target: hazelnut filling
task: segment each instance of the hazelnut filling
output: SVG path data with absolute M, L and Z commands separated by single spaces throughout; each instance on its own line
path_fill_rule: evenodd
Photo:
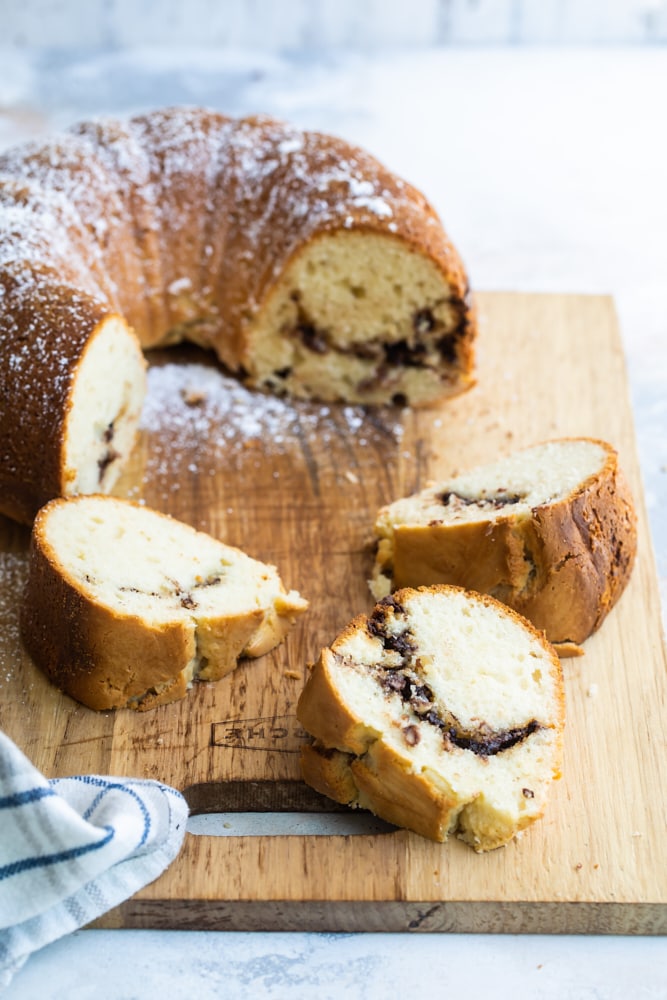
M 331 352 L 368 361 L 371 369 L 360 385 L 361 389 L 370 389 L 387 381 L 391 372 L 398 368 L 427 368 L 436 369 L 444 362 L 455 367 L 458 362 L 458 343 L 465 337 L 468 326 L 467 311 L 461 315 L 458 324 L 454 329 L 448 330 L 442 320 L 438 319 L 431 308 L 426 307 L 417 310 L 412 317 L 412 332 L 410 336 L 394 341 L 371 339 L 344 346 L 335 344 L 330 331 L 316 324 L 301 303 L 299 293 L 294 291 L 291 296 L 297 307 L 296 323 L 284 331 L 287 337 L 298 342 L 309 351 L 321 355 Z M 290 376 L 292 367 L 275 370 L 274 375 L 283 380 Z
M 121 457 L 121 453 L 112 446 L 115 430 L 115 421 L 111 421 L 104 430 L 102 437 L 102 441 L 106 446 L 103 454 L 98 460 L 98 480 L 101 485 L 108 468 L 114 461 Z
M 477 506 L 481 508 L 488 508 L 499 509 L 505 506 L 515 505 L 525 499 L 525 495 L 518 493 L 508 493 L 503 491 L 499 491 L 491 496 L 481 495 L 476 497 L 472 497 L 453 491 L 447 490 L 440 495 L 439 499 L 443 506 L 454 508 L 458 506 Z
M 406 611 L 391 595 L 381 601 L 369 619 L 367 629 L 370 635 L 380 640 L 390 662 L 376 664 L 377 681 L 390 697 L 398 695 L 403 704 L 410 707 L 420 722 L 425 722 L 441 731 L 445 749 L 460 748 L 485 758 L 506 751 L 524 740 L 541 727 L 534 718 L 523 725 L 496 730 L 483 720 L 474 726 L 465 726 L 446 706 L 438 705 L 435 694 L 420 674 L 424 666 L 416 654 L 416 646 L 409 628 L 388 630 Z M 402 731 L 407 743 L 413 747 L 420 739 L 419 728 L 414 724 L 408 724 Z
M 187 610 L 194 610 L 199 606 L 194 591 L 219 584 L 222 580 L 223 572 L 209 574 L 206 578 L 197 577 L 190 586 L 184 586 L 174 579 L 167 579 L 168 589 L 160 591 L 150 590 L 144 590 L 134 585 L 121 585 L 117 590 L 128 593 L 143 593 L 150 597 L 166 600 L 175 597 L 183 608 Z M 92 582 L 87 575 L 88 582 Z

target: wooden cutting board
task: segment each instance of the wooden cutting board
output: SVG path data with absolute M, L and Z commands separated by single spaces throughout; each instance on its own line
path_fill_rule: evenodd
M 155 778 L 184 790 L 193 812 L 239 809 L 318 809 L 323 803 L 299 781 L 298 752 L 304 737 L 293 714 L 308 665 L 352 616 L 373 606 L 365 583 L 371 563 L 369 541 L 377 507 L 424 485 L 430 479 L 546 438 L 570 434 L 602 436 L 616 445 L 638 501 L 640 554 L 629 587 L 582 657 L 564 661 L 567 709 L 564 779 L 555 785 L 545 818 L 508 847 L 480 857 L 456 840 L 440 846 L 404 831 L 348 836 L 188 836 L 179 857 L 162 877 L 99 921 L 98 927 L 664 933 L 667 929 L 667 867 L 664 848 L 667 823 L 667 674 L 655 567 L 647 528 L 622 349 L 612 302 L 604 297 L 480 294 L 479 381 L 470 393 L 446 405 L 419 412 L 364 413 L 359 408 L 293 404 L 251 395 L 219 372 L 203 354 L 193 351 L 167 352 L 152 359 L 149 399 L 134 463 L 118 492 L 139 498 L 276 564 L 286 583 L 310 598 L 311 609 L 278 651 L 243 666 L 216 685 L 198 685 L 184 701 L 146 714 L 91 712 L 53 689 L 21 650 L 17 625 L 20 590 L 25 577 L 28 530 L 0 520 L 0 725 L 48 777 L 86 772 Z

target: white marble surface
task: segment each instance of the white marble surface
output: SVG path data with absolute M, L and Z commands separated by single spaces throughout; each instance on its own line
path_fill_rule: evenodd
M 0 147 L 91 113 L 133 110 L 175 101 L 206 103 L 231 113 L 263 110 L 361 142 L 426 192 L 441 213 L 478 289 L 612 293 L 616 299 L 627 358 L 645 489 L 665 609 L 667 596 L 667 136 L 664 125 L 667 90 L 667 51 L 660 49 L 508 49 L 378 50 L 371 55 L 344 51 L 288 57 L 244 50 L 150 49 L 101 53 L 34 52 L 0 48 Z M 34 956 L 5 994 L 12 1000 L 169 997 L 374 997 L 490 991 L 497 1000 L 526 991 L 536 998 L 664 1000 L 667 996 L 667 941 L 663 938 L 493 937 L 489 936 L 258 934 L 82 931 Z
M 19 973 L 3 1000 L 246 1000 L 411 1000 L 418 997 L 440 1000 L 473 996 L 504 1000 L 661 1000 L 667 996 L 667 942 L 662 938 L 621 939 L 616 937 L 429 935 L 244 934 L 240 933 L 82 931 L 44 950 Z

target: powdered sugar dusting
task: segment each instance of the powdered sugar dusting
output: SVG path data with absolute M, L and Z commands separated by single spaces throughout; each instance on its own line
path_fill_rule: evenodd
M 72 357 L 89 327 L 88 318 L 91 304 L 97 301 L 94 297 L 70 289 L 66 301 L 57 305 L 49 301 L 49 286 L 45 278 L 37 293 L 30 271 L 16 266 L 6 271 L 4 283 L 0 283 L 0 314 L 3 318 L 0 328 L 0 352 L 5 356 L 11 380 L 11 394 L 7 385 L 2 386 L 5 397 L 0 403 L 5 403 L 11 413 L 15 434 L 19 435 L 23 420 L 33 419 L 29 401 L 44 394 L 46 378 L 55 420 L 71 383 L 73 367 Z M 50 275 L 49 280 L 60 294 L 64 287 L 57 284 L 57 276 Z M 46 321 L 39 305 L 43 305 L 50 322 Z
M 265 226 L 275 226 L 278 212 L 286 221 L 300 219 L 305 236 L 319 226 L 335 223 L 349 228 L 351 219 L 385 225 L 395 218 L 398 201 L 406 211 L 412 208 L 417 194 L 395 180 L 389 191 L 386 171 L 368 154 L 339 140 L 259 116 L 236 120 L 197 109 L 180 108 L 123 121 L 108 119 L 86 122 L 45 143 L 27 143 L 0 156 L 0 265 L 14 261 L 65 268 L 83 290 L 104 295 L 118 309 L 126 277 L 123 260 L 136 253 L 139 284 L 154 277 L 153 262 L 142 259 L 145 249 L 137 243 L 137 232 L 154 232 L 161 246 L 182 229 L 198 229 L 197 253 L 205 255 L 206 215 L 218 214 L 224 232 L 227 214 L 245 205 L 242 227 L 250 240 L 266 237 Z M 172 282 L 183 275 L 169 275 Z
M 340 140 L 259 116 L 236 120 L 195 108 L 180 108 L 122 121 L 111 119 L 85 122 L 44 143 L 30 142 L 0 155 L 0 267 L 23 267 L 25 285 L 46 288 L 56 275 L 71 287 L 100 299 L 119 312 L 148 296 L 156 301 L 188 291 L 194 301 L 210 292 L 216 273 L 229 268 L 229 248 L 224 241 L 229 228 L 238 260 L 254 255 L 254 247 L 280 246 L 279 232 L 289 233 L 288 240 L 305 238 L 320 228 L 371 224 L 396 233 L 397 211 L 420 211 L 423 207 L 416 193 L 397 182 L 389 184 L 387 173 L 370 155 Z
M 27 580 L 28 557 L 26 552 L 0 552 L 0 665 L 0 691 L 4 684 L 10 682 L 15 672 L 14 667 L 20 654 L 19 610 L 23 591 Z
M 175 452 L 182 456 L 187 472 L 194 475 L 218 474 L 221 468 L 234 469 L 254 455 L 273 456 L 302 452 L 305 440 L 310 440 L 314 451 L 321 452 L 351 441 L 359 448 L 392 442 L 398 445 L 404 432 L 399 411 L 383 411 L 381 418 L 359 406 L 311 403 L 280 398 L 248 389 L 216 367 L 196 362 L 187 364 L 169 363 L 152 367 L 148 371 L 148 392 L 141 419 L 141 430 L 150 434 L 151 442 L 147 473 L 150 477 L 178 483 L 174 471 Z
M 189 365 L 167 364 L 150 369 L 148 375 L 148 393 L 142 416 L 141 426 L 145 430 L 160 431 L 167 421 L 182 441 L 184 451 L 198 441 L 205 440 L 216 449 L 228 453 L 230 448 L 241 446 L 250 439 L 267 435 L 279 451 L 290 426 L 297 417 L 290 404 L 279 398 L 252 393 L 235 380 L 222 374 L 215 368 L 196 363 Z

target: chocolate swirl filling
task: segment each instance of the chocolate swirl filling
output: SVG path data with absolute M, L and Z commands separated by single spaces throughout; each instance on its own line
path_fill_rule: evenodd
M 388 695 L 398 695 L 403 703 L 411 708 L 420 720 L 440 730 L 446 748 L 458 747 L 485 758 L 507 751 L 540 729 L 540 725 L 534 718 L 523 725 L 502 729 L 495 729 L 483 720 L 477 726 L 466 726 L 446 707 L 438 706 L 432 689 L 419 675 L 422 664 L 416 653 L 416 643 L 407 625 L 403 630 L 388 629 L 389 621 L 394 622 L 406 612 L 392 595 L 379 603 L 368 621 L 367 630 L 370 635 L 381 640 L 384 651 L 399 655 L 403 661 L 399 665 L 379 665 L 379 682 Z M 411 724 L 405 731 L 407 742 L 414 746 L 419 740 L 418 728 Z
M 519 503 L 524 499 L 524 495 L 517 493 L 513 493 L 499 492 L 490 496 L 485 496 L 471 497 L 449 490 L 442 493 L 438 499 L 445 506 L 459 505 L 464 506 L 470 506 L 475 505 L 481 507 L 491 507 L 497 509 Z

